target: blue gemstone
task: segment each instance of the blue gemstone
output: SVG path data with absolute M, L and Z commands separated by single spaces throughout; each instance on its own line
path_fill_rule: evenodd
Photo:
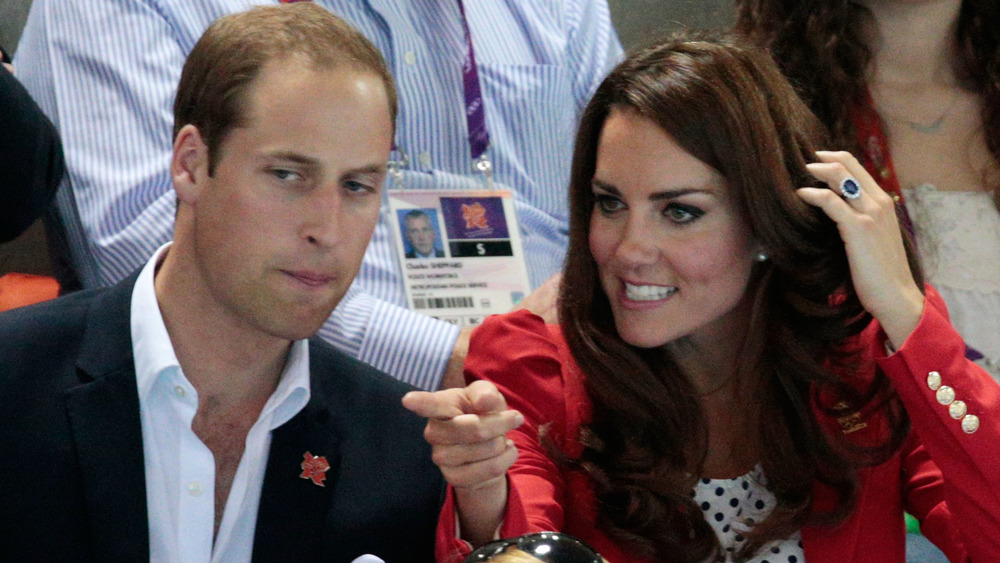
M 850 177 L 843 180 L 840 185 L 840 189 L 843 196 L 848 199 L 855 199 L 860 197 L 861 190 L 860 186 L 856 180 Z

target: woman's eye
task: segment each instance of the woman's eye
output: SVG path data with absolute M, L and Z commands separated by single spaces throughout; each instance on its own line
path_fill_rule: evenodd
M 625 204 L 617 198 L 606 194 L 595 194 L 595 206 L 603 213 L 608 214 L 623 209 Z
M 700 217 L 705 213 L 702 210 L 695 207 L 673 203 L 666 207 L 664 214 L 667 218 L 676 223 L 688 223 Z

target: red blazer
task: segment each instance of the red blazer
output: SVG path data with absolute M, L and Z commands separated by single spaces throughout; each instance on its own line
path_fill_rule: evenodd
M 923 533 L 953 561 L 1000 561 L 1000 399 L 1000 387 L 988 374 L 964 358 L 965 344 L 950 325 L 943 301 L 933 288 L 928 288 L 925 309 L 917 328 L 895 354 L 885 356 L 885 335 L 875 322 L 861 336 L 870 356 L 888 374 L 911 418 L 914 430 L 903 448 L 886 463 L 860 471 L 859 505 L 847 520 L 834 528 L 802 528 L 803 545 L 808 563 L 901 562 L 905 561 L 904 509 L 920 519 Z M 546 423 L 555 441 L 570 455 L 578 455 L 582 446 L 575 440 L 579 426 L 591 419 L 591 404 L 583 385 L 583 377 L 570 355 L 558 325 L 545 326 L 540 318 L 523 311 L 489 318 L 473 336 L 466 368 L 468 378 L 494 381 L 511 407 L 523 413 L 527 422 L 509 435 L 519 448 L 519 458 L 508 474 L 510 493 L 501 538 L 548 530 L 567 532 L 593 545 L 610 563 L 637 561 L 594 526 L 595 500 L 592 483 L 585 475 L 556 466 L 538 442 L 538 428 Z M 458 563 L 469 550 L 467 544 L 457 539 L 453 497 L 450 490 L 438 527 L 437 561 Z M 966 433 L 928 386 L 928 373 L 935 370 L 981 424 L 975 433 Z M 817 483 L 812 509 L 823 510 L 835 500 L 832 492 Z M 817 417 L 830 432 L 844 431 L 838 421 L 817 412 Z M 865 420 L 869 427 L 852 433 L 860 441 L 879 428 L 879 420 Z

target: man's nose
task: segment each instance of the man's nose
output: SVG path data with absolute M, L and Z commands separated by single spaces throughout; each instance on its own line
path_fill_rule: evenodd
M 339 242 L 342 226 L 341 208 L 343 204 L 342 197 L 337 189 L 317 190 L 315 197 L 309 198 L 305 203 L 303 211 L 305 218 L 302 228 L 304 237 L 311 243 L 322 246 L 331 246 Z

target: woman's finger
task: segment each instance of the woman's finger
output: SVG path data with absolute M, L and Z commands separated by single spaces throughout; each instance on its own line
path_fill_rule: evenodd
M 516 461 L 518 453 L 517 448 L 510 442 L 501 454 L 479 461 L 453 466 L 439 466 L 446 481 L 456 488 L 477 489 L 492 486 L 499 480 L 506 478 L 506 472 Z
M 433 447 L 432 458 L 434 463 L 440 467 L 455 467 L 488 460 L 501 455 L 514 445 L 513 441 L 505 437 L 501 436 L 487 441 L 474 444 L 458 445 L 446 445 Z
M 449 420 L 440 420 L 430 419 L 425 429 L 424 437 L 432 446 L 445 445 L 477 444 L 502 436 L 521 425 L 525 421 L 522 414 L 513 410 L 507 410 L 502 412 L 484 415 L 466 414 L 455 417 Z
M 844 151 L 815 151 L 816 157 L 824 164 L 838 164 L 843 166 L 846 175 L 854 179 L 859 183 L 862 193 L 868 194 L 875 202 L 892 202 L 892 198 L 881 187 L 858 160 L 851 153 Z M 830 184 L 832 188 L 839 188 L 843 175 L 837 174 L 836 178 L 837 184 Z

